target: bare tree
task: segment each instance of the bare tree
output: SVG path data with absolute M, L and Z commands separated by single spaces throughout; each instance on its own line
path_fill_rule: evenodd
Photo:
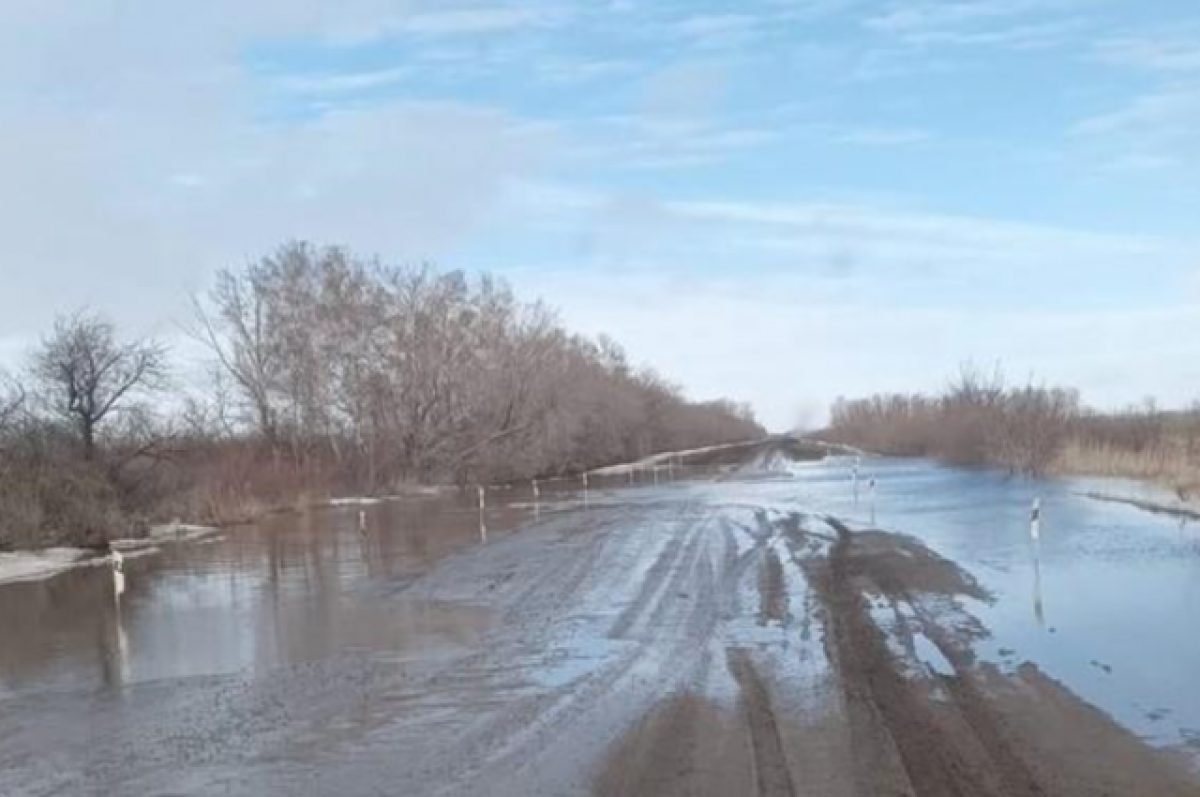
M 206 346 L 215 356 L 221 368 L 232 378 L 249 407 L 258 431 L 273 446 L 278 440 L 278 411 L 273 393 L 278 383 L 278 355 L 268 336 L 269 324 L 266 296 L 257 267 L 249 267 L 244 273 L 220 272 L 207 304 L 193 296 L 194 323 L 189 330 L 194 338 Z
M 119 341 L 113 323 L 87 310 L 57 319 L 53 332 L 33 355 L 31 370 L 51 411 L 65 420 L 75 429 L 86 460 L 95 457 L 98 431 L 111 416 L 141 394 L 161 390 L 166 384 L 168 373 L 165 348 L 153 340 Z
M 26 398 L 24 387 L 14 380 L 0 373 L 0 434 L 4 433 L 15 423 L 17 418 L 24 407 Z

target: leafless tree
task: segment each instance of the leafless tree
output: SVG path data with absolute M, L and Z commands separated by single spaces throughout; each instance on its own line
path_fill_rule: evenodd
M 279 355 L 268 336 L 269 324 L 266 292 L 257 268 L 249 268 L 244 272 L 222 271 L 217 275 L 216 282 L 206 300 L 193 296 L 193 323 L 187 327 L 193 338 L 207 347 L 223 369 L 236 384 L 249 408 L 259 433 L 273 446 L 278 440 L 278 412 L 274 395 L 279 379 L 278 371 Z
M 98 432 L 108 419 L 140 395 L 163 390 L 169 377 L 165 347 L 153 340 L 118 341 L 114 325 L 103 317 L 88 311 L 80 311 L 57 319 L 52 335 L 44 339 L 32 358 L 31 371 L 50 410 L 74 427 L 86 460 L 92 460 L 96 452 Z
M 568 334 L 548 307 L 520 301 L 502 281 L 427 266 L 394 267 L 344 251 L 294 242 L 241 270 L 222 273 L 206 301 L 196 301 L 195 335 L 207 345 L 253 415 L 255 428 L 270 444 L 284 443 L 301 468 L 332 458 L 331 468 L 369 489 L 404 480 L 517 478 L 586 467 L 686 444 L 700 445 L 754 436 L 762 431 L 740 407 L 691 405 L 677 390 L 653 374 L 632 369 L 617 345 L 606 338 L 594 343 Z
M 3 374 L 0 374 L 0 435 L 6 433 L 15 423 L 19 415 L 25 407 L 26 397 L 24 387 L 15 380 Z

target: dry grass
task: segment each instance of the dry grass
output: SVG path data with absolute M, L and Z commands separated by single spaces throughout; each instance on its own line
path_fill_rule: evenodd
M 1200 494 L 1200 462 L 1189 456 L 1185 445 L 1170 440 L 1139 450 L 1128 449 L 1108 443 L 1075 439 L 1065 446 L 1056 461 L 1053 470 L 1058 474 L 1122 478 L 1156 482 L 1175 490 L 1182 490 L 1189 494 Z

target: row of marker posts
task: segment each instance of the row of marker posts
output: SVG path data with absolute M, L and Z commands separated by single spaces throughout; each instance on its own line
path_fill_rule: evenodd
M 487 487 L 480 485 L 477 490 L 481 542 L 486 543 L 488 535 L 486 522 L 487 502 Z M 669 480 L 674 480 L 677 470 L 682 474 L 684 470 L 682 458 L 667 457 L 666 468 Z M 535 517 L 540 517 L 541 482 L 535 479 L 530 482 L 534 505 Z M 590 506 L 590 474 L 586 472 L 580 475 L 585 506 Z M 637 468 L 631 467 L 627 471 L 628 483 L 631 487 L 637 483 Z M 653 484 L 660 484 L 660 465 L 651 466 Z M 359 512 L 359 530 L 362 535 L 366 533 L 365 513 Z
M 1032 502 L 1030 513 L 1030 535 L 1033 548 L 1034 590 L 1033 602 L 1035 618 L 1039 626 L 1045 627 L 1045 611 L 1042 587 L 1042 578 L 1040 562 L 1040 550 L 1043 527 L 1043 505 L 1041 497 L 1035 497 Z M 852 465 L 852 479 L 854 502 L 858 505 L 860 494 L 861 457 L 856 456 Z M 876 480 L 873 476 L 868 483 L 869 496 L 871 507 L 871 524 L 876 523 Z

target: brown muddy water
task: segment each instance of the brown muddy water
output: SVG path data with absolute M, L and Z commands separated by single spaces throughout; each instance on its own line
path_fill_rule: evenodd
M 150 545 L 126 547 L 126 589 L 120 599 L 108 564 L 83 562 L 51 577 L 0 586 L 0 698 L 54 691 L 89 690 L 119 696 L 125 686 L 165 679 L 223 675 L 315 661 L 349 653 L 385 652 L 402 659 L 409 650 L 431 651 L 458 646 L 487 627 L 490 618 L 485 610 L 427 602 L 390 599 L 376 588 L 383 583 L 392 589 L 433 568 L 444 557 L 504 536 L 535 513 L 505 496 L 487 509 L 484 532 L 474 495 L 457 495 L 376 502 L 354 502 L 296 513 L 275 514 L 257 523 L 177 540 L 168 535 Z M 547 503 L 547 511 L 562 510 L 563 503 Z M 365 534 L 359 530 L 360 510 L 366 522 Z

